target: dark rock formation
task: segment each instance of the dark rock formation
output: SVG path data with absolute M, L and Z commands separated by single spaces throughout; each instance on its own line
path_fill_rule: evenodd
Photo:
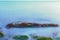
M 36 23 L 32 23 L 32 26 L 40 26 L 40 24 Z
M 55 27 L 60 25 L 57 24 L 48 24 L 48 26 L 52 26 Z
M 32 25 L 32 23 L 21 23 L 20 26 L 22 26 L 27 27 L 27 26 L 31 27 Z
M 22 22 L 24 23 L 16 24 L 12 24 L 14 23 L 7 24 L 8 29 L 9 28 L 14 27 L 21 27 L 19 28 L 23 27 L 21 28 L 28 27 L 58 27 L 60 25 L 56 24 L 45 24 L 33 23 L 28 23 Z
M 7 28 L 11 28 L 15 26 L 13 23 L 11 23 L 7 25 Z

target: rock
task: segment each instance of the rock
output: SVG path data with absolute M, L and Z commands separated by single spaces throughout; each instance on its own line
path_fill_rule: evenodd
M 32 25 L 32 23 L 21 23 L 20 26 L 27 27 L 31 27 Z
M 37 23 L 33 23 L 32 26 L 39 26 L 41 25 Z
M 60 25 L 56 24 L 45 24 L 33 23 L 25 22 L 23 22 L 19 24 L 12 24 L 14 23 L 7 24 L 7 28 L 18 27 L 22 28 L 21 27 L 23 28 L 24 27 L 58 27 Z
M 58 27 L 60 25 L 56 24 L 49 24 L 47 25 L 53 27 L 51 26 L 55 27 Z
M 11 23 L 7 25 L 7 28 L 11 28 L 15 26 L 13 23 Z

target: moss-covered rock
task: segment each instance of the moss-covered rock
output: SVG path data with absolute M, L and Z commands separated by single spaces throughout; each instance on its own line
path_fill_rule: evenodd
M 25 35 L 21 35 L 19 36 L 14 36 L 13 38 L 16 40 L 28 40 L 29 37 Z
M 38 40 L 51 40 L 53 39 L 49 37 L 45 37 L 43 36 L 44 37 L 38 36 L 32 36 L 33 39 Z
M 4 35 L 1 31 L 0 33 L 0 37 L 3 37 Z
M 52 40 L 52 38 L 48 37 L 39 37 L 41 38 L 37 38 L 37 40 Z

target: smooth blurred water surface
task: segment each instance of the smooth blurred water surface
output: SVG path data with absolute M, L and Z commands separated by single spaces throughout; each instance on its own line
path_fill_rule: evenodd
M 60 28 L 58 27 L 47 27 L 45 28 L 13 28 L 9 29 L 3 28 L 3 32 L 5 35 L 4 39 L 8 39 L 13 40 L 12 37 L 16 35 L 26 35 L 31 37 L 31 35 L 35 35 L 42 36 L 52 37 L 54 32 L 55 34 L 57 31 L 58 35 L 56 36 L 60 37 L 60 31 L 59 33 L 60 29 L 59 31 Z
M 7 29 L 5 28 L 7 24 L 13 22 L 18 22 L 16 21 L 20 22 L 18 21 L 23 22 L 30 22 L 43 23 L 55 23 L 60 25 L 60 18 L 59 20 L 60 14 L 60 3 L 58 2 L 17 2 L 19 1 L 15 2 L 13 1 L 7 2 L 9 1 L 2 1 L 4 2 L 0 2 L 0 28 L 1 26 L 4 34 L 5 34 L 5 38 L 7 38 L 9 36 L 10 39 L 10 36 L 19 35 L 23 35 L 23 34 L 27 35 L 34 34 L 42 36 L 50 36 L 51 38 L 52 34 L 52 33 L 57 32 L 59 37 L 60 35 L 60 27 L 54 27 L 40 28 L 17 28 Z M 11 40 L 12 40 L 12 39 L 11 38 Z

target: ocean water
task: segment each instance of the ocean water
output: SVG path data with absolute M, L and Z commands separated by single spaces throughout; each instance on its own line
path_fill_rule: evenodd
M 14 23 L 25 22 L 29 22 L 42 23 L 55 23 L 59 25 L 60 26 L 60 18 L 59 20 L 60 14 L 60 3 L 58 2 L 28 2 L 24 1 L 26 2 L 21 1 L 23 2 L 13 1 L 8 2 L 10 1 L 3 1 L 1 2 L 0 3 L 0 27 L 1 27 L 3 32 L 5 35 L 4 39 L 3 40 L 6 38 L 7 40 L 7 38 L 11 40 L 12 40 L 11 37 L 15 35 L 26 35 L 30 36 L 32 34 L 43 36 L 48 36 L 52 37 L 53 33 L 58 33 L 57 37 L 58 36 L 60 36 L 60 27 L 52 27 L 40 28 L 16 28 L 6 29 L 6 25 L 9 23 Z
M 26 35 L 30 37 L 31 38 L 31 35 L 36 35 L 41 36 L 52 37 L 53 39 L 53 33 L 57 33 L 57 36 L 55 37 L 60 37 L 60 28 L 58 27 L 49 27 L 45 28 L 14 28 L 8 29 L 4 28 L 2 29 L 5 36 L 3 36 L 5 37 L 1 39 L 3 40 L 7 40 L 5 39 L 12 40 L 14 39 L 11 37 L 18 35 Z M 30 40 L 31 40 L 32 39 L 30 39 Z

